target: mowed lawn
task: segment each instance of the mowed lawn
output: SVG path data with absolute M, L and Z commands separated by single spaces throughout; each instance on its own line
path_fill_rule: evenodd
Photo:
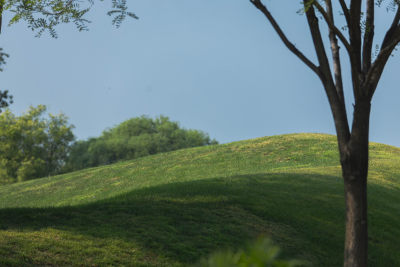
M 261 235 L 270 237 L 281 247 L 283 257 L 305 260 L 316 266 L 342 266 L 344 238 L 344 203 L 342 182 L 335 136 L 318 134 L 294 134 L 260 138 L 221 145 L 186 149 L 52 177 L 39 179 L 17 184 L 0 186 L 0 266 L 121 266 L 189 266 L 217 250 L 240 248 Z M 385 145 L 372 143 L 368 193 L 369 197 L 369 266 L 400 266 L 400 149 Z

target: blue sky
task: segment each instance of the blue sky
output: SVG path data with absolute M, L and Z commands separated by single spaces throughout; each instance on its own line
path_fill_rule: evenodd
M 180 122 L 183 127 L 203 130 L 222 143 L 284 133 L 313 132 L 334 133 L 333 121 L 323 89 L 315 75 L 284 47 L 263 16 L 246 0 L 204 0 L 200 1 L 174 0 L 145 0 L 128 2 L 129 8 L 139 16 L 140 20 L 128 20 L 117 30 L 111 24 L 111 19 L 105 15 L 110 6 L 108 0 L 95 6 L 89 17 L 92 22 L 88 32 L 78 32 L 73 25 L 63 25 L 58 28 L 59 39 L 53 39 L 47 35 L 38 38 L 22 23 L 4 28 L 0 36 L 1 46 L 10 56 L 4 71 L 1 75 L 1 88 L 9 89 L 16 99 L 10 110 L 18 113 L 24 112 L 30 105 L 46 104 L 52 113 L 64 112 L 75 126 L 75 134 L 81 139 L 99 135 L 105 128 L 113 126 L 129 118 L 145 114 L 153 117 L 162 114 Z M 371 140 L 400 147 L 399 98 L 399 76 L 400 59 L 398 54 L 390 60 L 373 101 L 371 121 Z M 299 1 L 265 1 L 291 40 L 311 58 L 315 59 L 304 17 L 295 13 L 300 7 Z M 382 28 L 389 23 L 391 14 L 382 9 L 377 13 L 378 39 L 382 36 Z M 347 66 L 345 66 L 345 82 L 347 101 L 351 114 L 351 89 Z

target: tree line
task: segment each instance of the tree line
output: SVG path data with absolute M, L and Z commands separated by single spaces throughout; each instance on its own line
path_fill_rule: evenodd
M 170 121 L 169 117 L 161 116 L 154 119 L 145 116 L 141 116 L 127 120 L 113 128 L 105 130 L 100 137 L 90 139 L 74 143 L 71 148 L 70 155 L 66 163 L 65 171 L 71 171 L 96 166 L 113 163 L 120 160 L 127 160 L 163 152 L 167 152 L 184 148 L 216 144 L 219 143 L 215 140 L 211 140 L 208 134 L 201 131 L 181 128 L 177 122 Z
M 144 116 L 133 118 L 123 122 L 115 127 L 105 130 L 99 137 L 76 141 L 73 131 L 74 126 L 68 122 L 68 117 L 64 114 L 55 115 L 51 114 L 46 115 L 46 108 L 43 104 L 36 107 L 30 107 L 28 111 L 20 116 L 17 116 L 7 109 L 0 115 L 0 184 L 18 182 L 77 170 L 116 162 L 122 160 L 128 160 L 153 154 L 191 147 L 216 144 L 217 140 L 211 140 L 208 134 L 198 130 L 184 129 L 176 122 L 171 121 L 168 117 L 160 116 L 154 119 Z

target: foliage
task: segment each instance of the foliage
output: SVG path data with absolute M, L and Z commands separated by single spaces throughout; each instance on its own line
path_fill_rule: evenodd
M 90 10 L 94 3 L 94 0 L 85 0 L 87 1 L 76 0 L 2 0 L 0 13 L 7 11 L 12 13 L 12 16 L 8 24 L 11 25 L 23 20 L 32 31 L 36 32 L 36 36 L 41 36 L 46 30 L 52 37 L 56 38 L 57 34 L 55 27 L 60 24 L 73 22 L 79 31 L 87 30 L 89 21 L 85 16 Z M 119 27 L 122 21 L 128 16 L 137 19 L 137 16 L 133 13 L 127 11 L 126 0 L 111 0 L 112 10 L 108 12 L 108 16 L 113 16 L 113 24 Z
M 0 113 L 2 112 L 2 108 L 8 107 L 9 105 L 13 103 L 13 96 L 9 94 L 8 90 L 4 90 L 6 91 L 0 91 Z
M 112 21 L 112 25 L 113 23 L 118 29 L 123 21 L 128 16 L 132 18 L 138 19 L 138 18 L 134 13 L 127 11 L 127 9 L 126 0 L 112 0 L 112 7 L 113 9 L 107 12 L 107 15 L 111 16 L 115 16 L 114 17 Z
M 3 48 L 0 48 L 0 72 L 4 71 L 3 70 L 2 66 L 6 64 L 5 58 L 10 56 L 7 53 L 3 52 Z
M 198 266 L 201 267 L 286 267 L 305 266 L 304 264 L 298 261 L 288 261 L 282 260 L 278 258 L 280 250 L 278 246 L 274 245 L 270 239 L 266 238 L 259 238 L 257 241 L 251 244 L 244 250 L 240 250 L 236 252 L 228 251 L 222 252 L 218 252 L 214 254 L 207 259 L 202 261 Z
M 86 141 L 78 141 L 73 145 L 64 171 L 70 171 L 80 169 L 87 167 L 96 166 L 112 163 L 120 160 L 124 160 L 136 158 L 153 154 L 175 150 L 183 148 L 214 144 L 218 144 L 215 140 L 211 140 L 207 134 L 197 130 L 189 130 L 181 128 L 177 122 L 170 121 L 168 117 L 161 116 L 153 120 L 145 116 L 133 118 L 126 121 L 111 129 L 106 130 L 99 138 L 91 138 Z
M 4 182 L 23 181 L 57 173 L 63 165 L 67 156 L 70 142 L 75 138 L 72 132 L 73 126 L 68 124 L 67 117 L 63 114 L 55 115 L 49 114 L 49 118 L 43 117 L 46 110 L 46 106 L 40 105 L 37 107 L 32 107 L 24 114 L 19 117 L 7 110 L 0 115 L 0 182 Z

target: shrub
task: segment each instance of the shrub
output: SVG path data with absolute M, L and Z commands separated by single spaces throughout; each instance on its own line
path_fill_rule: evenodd
M 302 262 L 294 260 L 290 260 L 290 261 L 279 259 L 279 250 L 278 246 L 274 245 L 270 239 L 266 238 L 259 238 L 256 242 L 249 244 L 246 249 L 235 252 L 229 251 L 222 252 L 218 252 L 213 254 L 207 259 L 203 259 L 197 266 L 202 267 L 285 267 L 306 266 L 306 264 Z

